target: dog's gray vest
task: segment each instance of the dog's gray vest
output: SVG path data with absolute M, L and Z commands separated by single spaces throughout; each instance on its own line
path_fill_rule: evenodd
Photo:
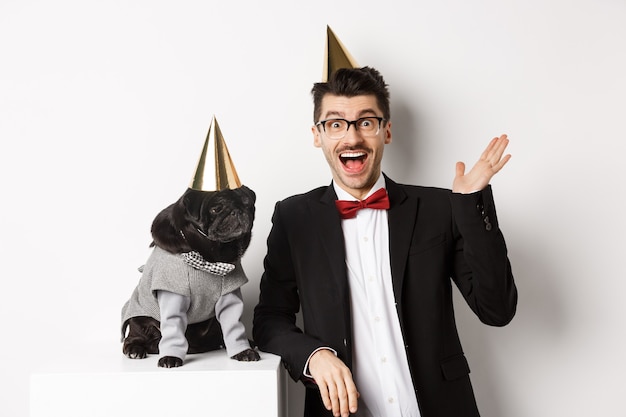
M 215 304 L 220 297 L 233 291 L 245 284 L 248 280 L 242 268 L 239 260 L 235 263 L 235 269 L 223 277 L 202 270 L 196 269 L 186 263 L 180 255 L 170 253 L 156 246 L 143 269 L 139 283 L 122 309 L 122 332 L 124 332 L 124 325 L 129 318 L 140 316 L 148 316 L 160 321 L 160 313 L 156 295 L 156 291 L 163 290 L 190 297 L 190 305 L 187 315 L 189 324 L 199 323 L 215 316 Z

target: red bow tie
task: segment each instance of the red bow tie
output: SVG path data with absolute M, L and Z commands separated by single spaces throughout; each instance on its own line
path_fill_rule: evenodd
M 356 216 L 357 211 L 363 208 L 380 209 L 389 209 L 390 205 L 387 193 L 385 189 L 381 188 L 364 200 L 358 201 L 354 201 L 336 200 L 335 203 L 343 220 L 353 218 Z

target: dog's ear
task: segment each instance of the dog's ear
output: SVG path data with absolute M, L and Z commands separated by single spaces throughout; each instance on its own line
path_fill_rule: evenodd
M 191 220 L 196 224 L 202 217 L 202 208 L 204 203 L 212 198 L 217 192 L 200 191 L 192 189 L 188 189 L 181 198 L 182 202 L 185 212 L 188 216 L 185 220 Z
M 155 218 L 152 224 L 151 231 L 153 241 L 150 246 L 157 246 L 172 253 L 181 253 L 190 251 L 189 246 L 181 232 L 179 224 L 178 218 L 184 210 L 183 203 L 184 196 L 177 201 L 161 211 Z
M 206 235 L 201 234 L 202 224 L 205 220 L 204 205 L 209 201 L 213 199 L 218 192 L 209 192 L 196 190 L 188 188 L 179 201 L 180 204 L 175 208 L 173 215 L 173 219 L 179 232 L 183 237 L 186 251 L 201 251 L 202 247 L 206 244 Z
M 236 191 L 241 194 L 242 198 L 243 201 L 245 205 L 252 205 L 255 203 L 256 199 L 256 195 L 253 190 L 244 185 L 242 185 L 242 186 L 235 190 Z

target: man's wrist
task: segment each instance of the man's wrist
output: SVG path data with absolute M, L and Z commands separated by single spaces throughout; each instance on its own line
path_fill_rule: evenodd
M 331 352 L 332 352 L 336 357 L 337 353 L 334 349 L 327 347 L 320 347 L 316 349 L 309 355 L 309 356 L 305 364 L 303 372 L 303 375 L 308 378 L 313 378 L 309 372 L 309 365 L 310 361 L 313 356 L 313 355 L 322 350 L 327 350 Z

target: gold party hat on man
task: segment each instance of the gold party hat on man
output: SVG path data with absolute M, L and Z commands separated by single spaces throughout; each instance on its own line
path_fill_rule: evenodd
M 214 115 L 199 159 L 195 173 L 189 186 L 192 189 L 202 191 L 218 191 L 229 188 L 232 189 L 240 187 L 241 183 L 223 137 L 215 116 Z
M 358 68 L 358 65 L 355 60 L 343 44 L 329 27 L 327 25 L 327 40 L 325 46 L 324 67 L 323 69 L 322 82 L 327 82 L 333 72 L 341 68 Z

